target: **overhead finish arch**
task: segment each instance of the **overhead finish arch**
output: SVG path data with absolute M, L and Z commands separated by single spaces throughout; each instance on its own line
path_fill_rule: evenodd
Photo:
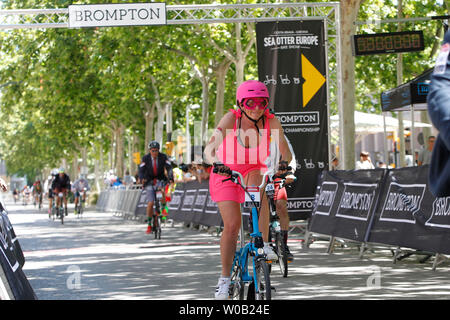
M 221 23 L 229 23 L 275 21 L 321 19 L 325 20 L 325 39 L 328 63 L 327 78 L 329 106 L 335 106 L 337 110 L 341 110 L 341 87 L 342 79 L 340 45 L 340 21 L 339 2 L 327 2 L 323 3 L 290 3 L 268 4 L 217 4 L 195 5 L 170 5 L 166 6 L 167 25 Z M 69 28 L 69 8 L 60 9 L 22 9 L 0 10 L 0 29 L 36 29 L 59 28 Z

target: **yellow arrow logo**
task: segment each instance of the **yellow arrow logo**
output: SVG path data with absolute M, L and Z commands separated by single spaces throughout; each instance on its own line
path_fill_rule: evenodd
M 305 107 L 312 98 L 322 86 L 325 82 L 325 78 L 313 65 L 302 53 L 301 57 L 302 69 L 302 76 L 305 81 L 303 84 L 303 107 Z

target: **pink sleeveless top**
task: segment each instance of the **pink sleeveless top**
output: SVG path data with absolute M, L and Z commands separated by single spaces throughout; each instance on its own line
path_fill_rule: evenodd
M 252 148 L 247 148 L 241 145 L 237 139 L 237 122 L 242 115 L 240 110 L 230 110 L 236 115 L 236 119 L 233 130 L 227 134 L 221 145 L 217 151 L 217 155 L 220 160 L 232 170 L 240 172 L 244 177 L 250 172 L 254 170 L 259 170 L 266 171 L 267 169 L 265 162 L 269 155 L 270 135 L 270 129 L 269 120 L 274 116 L 267 111 L 265 114 L 266 120 L 264 130 L 259 130 L 263 132 L 259 140 L 259 146 Z M 239 203 L 243 203 L 245 197 L 244 192 L 241 187 L 230 181 L 225 181 L 226 177 L 211 172 L 209 183 L 211 199 L 216 202 L 227 201 L 234 201 Z
M 242 116 L 241 111 L 230 109 L 235 114 L 236 118 L 233 131 L 227 134 L 217 152 L 217 157 L 232 170 L 240 172 L 243 176 L 247 175 L 250 171 L 257 170 L 268 170 L 265 162 L 269 155 L 270 139 L 270 130 L 269 119 L 274 117 L 268 112 L 265 113 L 266 119 L 264 129 L 259 131 L 263 133 L 259 140 L 259 144 L 257 147 L 247 148 L 241 145 L 238 140 L 237 133 L 237 123 Z M 258 134 L 256 131 L 251 131 L 251 135 L 247 136 L 251 139 L 256 139 Z M 243 136 L 241 135 L 241 140 L 243 140 Z

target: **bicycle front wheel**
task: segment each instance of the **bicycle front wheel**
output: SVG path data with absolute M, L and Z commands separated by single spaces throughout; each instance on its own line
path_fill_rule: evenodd
M 157 233 L 157 239 L 159 239 L 160 241 L 161 237 L 161 226 L 162 222 L 161 217 L 162 216 L 158 215 L 158 219 L 156 220 L 158 220 Z
M 280 267 L 280 270 L 283 276 L 283 277 L 287 277 L 288 273 L 288 261 L 287 254 L 283 240 L 283 239 L 280 233 L 277 233 L 276 238 L 276 243 L 277 251 L 279 254 L 279 258 L 278 262 Z
M 269 269 L 267 263 L 262 259 L 260 259 L 255 262 L 254 279 L 254 294 L 255 300 L 271 300 L 271 287 Z

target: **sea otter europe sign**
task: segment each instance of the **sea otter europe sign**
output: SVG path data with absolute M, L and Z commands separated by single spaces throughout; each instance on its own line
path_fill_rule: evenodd
M 125 3 L 121 4 L 107 4 L 85 5 L 69 5 L 69 28 L 96 27 L 131 26 L 160 25 L 166 24 L 166 3 Z

